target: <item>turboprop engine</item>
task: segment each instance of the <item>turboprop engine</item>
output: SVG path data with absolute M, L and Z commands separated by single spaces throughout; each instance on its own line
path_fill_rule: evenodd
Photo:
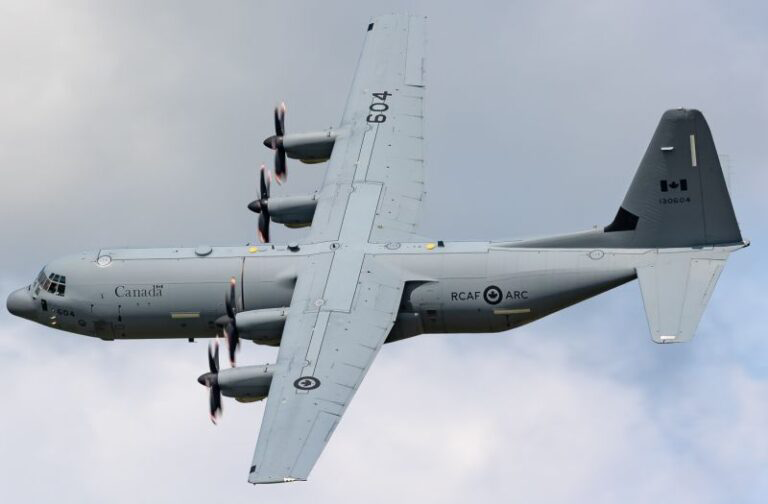
M 209 401 L 211 422 L 215 423 L 222 410 L 221 401 L 221 395 L 234 398 L 240 402 L 252 402 L 262 400 L 268 396 L 273 374 L 270 364 L 256 365 L 220 370 L 219 363 L 218 343 L 209 344 L 208 354 L 209 372 L 205 373 L 198 378 L 198 382 L 209 389 Z
M 273 197 L 266 200 L 255 200 L 248 208 L 257 213 L 261 213 L 266 205 L 269 217 L 273 222 L 285 225 L 292 228 L 306 227 L 311 225 L 314 214 L 317 204 L 317 194 L 308 195 Z
M 293 159 L 297 159 L 304 163 L 309 164 L 321 163 L 330 159 L 336 136 L 335 132 L 330 129 L 328 130 L 315 132 L 287 134 L 282 137 L 282 144 L 287 156 Z M 268 147 L 271 147 L 271 137 L 264 141 L 265 145 L 269 141 Z
M 221 330 L 228 344 L 228 352 L 231 365 L 235 368 L 235 359 L 241 336 L 258 343 L 272 346 L 279 345 L 285 320 L 288 312 L 288 308 L 280 308 L 240 311 L 236 296 L 236 281 L 234 277 L 230 279 L 229 289 L 225 299 L 226 314 L 216 319 L 216 324 Z M 218 360 L 218 347 L 216 360 Z
M 254 341 L 255 343 L 273 346 L 279 346 L 288 312 L 287 306 L 282 308 L 275 308 L 243 311 L 235 314 L 235 324 L 240 337 Z
M 269 364 L 263 365 L 253 365 L 226 369 L 218 373 L 218 383 L 221 394 L 227 397 L 231 397 L 241 402 L 252 402 L 262 400 L 268 396 L 270 386 L 273 374 Z
M 275 151 L 275 173 L 279 184 L 287 177 L 286 162 L 286 156 L 310 164 L 323 162 L 330 159 L 337 134 L 331 129 L 317 132 L 285 134 L 285 104 L 281 103 L 274 111 L 275 134 L 265 139 L 263 143 L 267 147 Z
M 270 197 L 271 181 L 271 173 L 262 165 L 260 172 L 260 185 L 259 198 L 249 203 L 248 209 L 259 214 L 258 228 L 260 240 L 265 243 L 270 241 L 269 227 L 272 221 L 293 228 L 298 228 L 310 226 L 312 222 L 317 204 L 317 194 L 296 196 Z

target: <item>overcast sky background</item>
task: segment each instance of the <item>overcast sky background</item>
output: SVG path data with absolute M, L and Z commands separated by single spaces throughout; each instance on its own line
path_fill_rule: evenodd
M 613 217 L 663 110 L 681 105 L 703 110 L 721 153 L 728 156 L 730 185 L 743 234 L 754 244 L 731 257 L 692 345 L 662 346 L 651 344 L 637 284 L 633 283 L 515 331 L 493 335 L 426 335 L 384 348 L 307 483 L 253 487 L 245 482 L 264 406 L 224 402 L 224 419 L 217 428 L 208 421 L 206 391 L 194 380 L 205 368 L 205 342 L 104 342 L 41 327 L 0 312 L 0 488 L 7 502 L 373 502 L 590 502 L 763 503 L 768 492 L 768 375 L 766 243 L 768 126 L 768 10 L 764 2 L 667 1 L 477 2 L 461 10 L 442 2 L 342 2 L 71 1 L 0 1 L 0 258 L 3 262 L 0 296 L 30 282 L 43 264 L 57 256 L 95 248 L 244 243 L 256 240 L 256 217 L 244 208 L 255 197 L 259 164 L 272 158 L 260 141 L 272 132 L 271 107 L 285 99 L 288 131 L 318 129 L 338 124 L 370 15 L 401 10 L 428 16 L 426 136 L 428 199 L 421 233 L 440 239 L 498 239 L 564 232 L 607 224 Z M 311 191 L 321 183 L 325 167 L 292 163 L 289 183 L 273 192 L 290 195 Z M 247 344 L 240 362 L 272 362 L 275 350 Z M 301 235 L 274 227 L 275 242 Z

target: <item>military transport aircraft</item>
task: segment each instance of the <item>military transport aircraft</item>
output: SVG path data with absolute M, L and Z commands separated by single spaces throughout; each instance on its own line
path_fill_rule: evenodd
M 286 133 L 284 105 L 275 110 L 275 135 L 264 141 L 275 153 L 276 178 L 283 183 L 287 177 L 286 157 L 312 163 L 330 160 L 322 188 L 311 196 L 270 198 L 270 176 L 264 168 L 260 173 L 260 197 L 248 207 L 258 213 L 262 245 L 187 249 L 107 249 L 85 252 L 49 262 L 30 285 L 11 293 L 6 304 L 11 313 L 51 327 L 103 339 L 202 338 L 225 334 L 232 368 L 220 369 L 217 345 L 209 345 L 209 371 L 198 379 L 209 388 L 212 419 L 221 409 L 221 394 L 245 402 L 268 399 L 248 479 L 252 483 L 305 481 L 383 344 L 425 333 L 504 331 L 522 325 L 638 278 L 653 342 L 666 343 L 690 341 L 729 253 L 749 244 L 742 239 L 708 125 L 699 110 L 681 109 L 665 111 L 624 200 L 611 223 L 602 229 L 529 240 L 490 242 L 447 242 L 422 238 L 415 231 L 424 196 L 423 124 L 425 19 L 392 14 L 371 20 L 342 121 L 336 129 L 309 133 Z M 241 338 L 279 347 L 276 363 L 235 367 L 235 353 Z M 311 227 L 305 240 L 285 245 L 270 244 L 269 222 Z

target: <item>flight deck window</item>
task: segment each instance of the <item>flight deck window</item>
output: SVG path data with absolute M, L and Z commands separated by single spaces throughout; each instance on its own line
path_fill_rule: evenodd
M 43 289 L 53 294 L 60 296 L 64 296 L 66 287 L 66 276 L 52 273 L 47 277 L 41 272 L 41 276 L 44 280 L 40 282 Z

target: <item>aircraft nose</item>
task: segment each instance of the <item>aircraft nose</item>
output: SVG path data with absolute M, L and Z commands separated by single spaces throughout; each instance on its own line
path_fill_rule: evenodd
M 27 319 L 34 320 L 37 312 L 35 303 L 29 292 L 25 287 L 12 292 L 7 299 L 7 310 L 12 314 Z

